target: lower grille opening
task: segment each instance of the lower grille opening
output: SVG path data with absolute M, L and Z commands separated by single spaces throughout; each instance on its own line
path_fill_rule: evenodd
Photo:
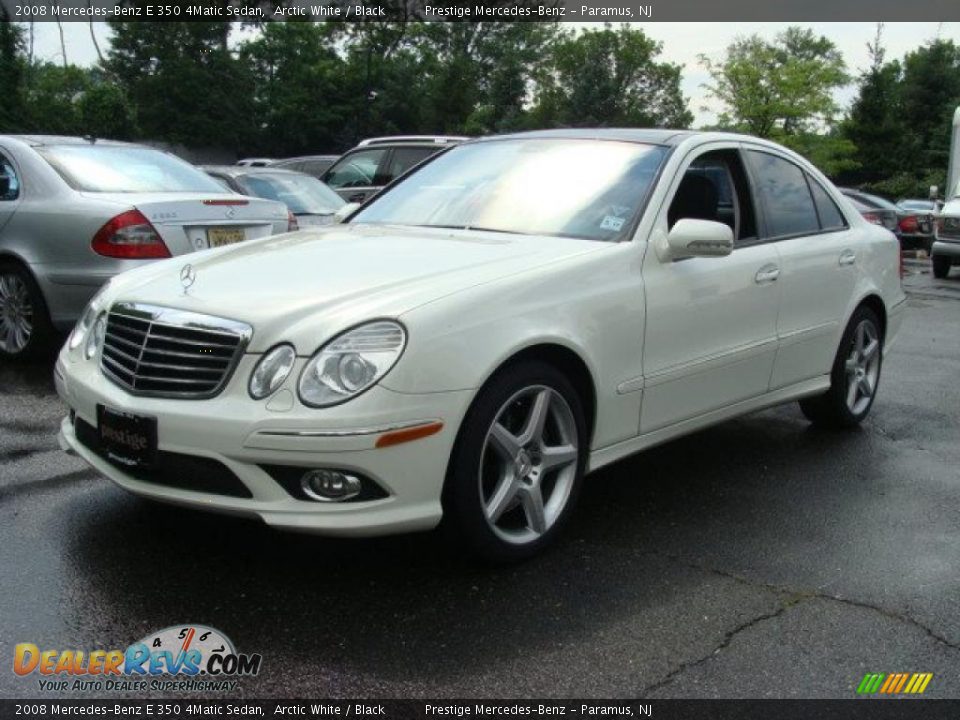
M 119 468 L 126 474 L 142 481 L 173 488 L 228 497 L 247 498 L 253 497 L 246 485 L 228 468 L 218 461 L 207 458 L 158 450 L 156 460 L 150 468 L 133 468 L 111 461 L 103 451 L 97 429 L 80 418 L 76 418 L 74 423 L 76 436 L 79 442 L 95 454 Z

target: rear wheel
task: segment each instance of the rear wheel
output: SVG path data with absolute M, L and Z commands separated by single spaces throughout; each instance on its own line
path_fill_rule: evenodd
M 7 261 L 0 261 L 0 358 L 9 359 L 28 358 L 49 347 L 54 333 L 48 318 L 46 306 L 41 292 L 31 274 L 18 263 Z
M 526 362 L 505 369 L 486 385 L 466 416 L 451 459 L 444 495 L 444 524 L 474 552 L 490 562 L 520 561 L 537 553 L 557 535 L 575 503 L 585 465 L 587 436 L 580 398 L 566 377 L 553 367 L 539 362 Z
M 882 337 L 879 320 L 875 312 L 867 307 L 862 306 L 855 311 L 842 338 L 831 373 L 831 387 L 825 394 L 800 401 L 800 407 L 806 417 L 816 425 L 835 428 L 846 428 L 856 426 L 868 415 L 873 403 L 879 382 L 882 363 Z
M 952 263 L 950 256 L 937 255 L 933 255 L 932 260 L 933 274 L 935 278 L 942 279 L 946 278 L 949 274 Z

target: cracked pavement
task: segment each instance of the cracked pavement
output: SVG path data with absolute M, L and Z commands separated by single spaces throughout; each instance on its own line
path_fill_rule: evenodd
M 836 434 L 811 430 L 794 404 L 734 420 L 628 459 L 589 477 L 575 518 L 560 543 L 540 559 L 507 569 L 478 566 L 451 553 L 434 533 L 353 542 L 284 534 L 247 521 L 152 505 L 127 494 L 58 449 L 54 432 L 64 410 L 52 391 L 51 360 L 29 366 L 0 365 L 0 584 L 0 656 L 8 664 L 17 641 L 53 648 L 120 648 L 154 630 L 187 622 L 205 623 L 225 632 L 240 650 L 264 655 L 262 674 L 241 683 L 246 697 L 397 697 L 850 698 L 866 672 L 933 672 L 926 698 L 960 696 L 960 271 L 944 282 L 932 280 L 925 263 L 911 263 L 910 307 L 902 333 L 885 362 L 879 397 L 870 418 L 859 431 Z M 0 696 L 43 697 L 35 678 L 21 678 L 0 672 Z

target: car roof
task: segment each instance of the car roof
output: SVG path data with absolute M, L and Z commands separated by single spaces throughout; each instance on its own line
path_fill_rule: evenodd
M 667 145 L 677 145 L 689 138 L 699 134 L 722 135 L 753 140 L 757 138 L 729 133 L 704 132 L 685 130 L 649 128 L 568 128 L 566 129 L 542 130 L 479 138 L 478 142 L 506 139 L 535 138 L 588 139 L 610 140 Z
M 275 159 L 271 161 L 271 167 L 277 164 L 284 163 L 288 163 L 313 160 L 337 160 L 341 155 L 333 154 L 317 154 L 313 155 L 296 156 L 292 157 Z
M 396 144 L 425 144 L 430 145 L 434 144 L 441 145 L 464 142 L 473 139 L 465 136 L 425 135 L 399 135 L 397 136 L 388 136 L 368 138 L 359 142 L 356 147 L 367 147 L 373 145 Z
M 150 147 L 145 145 L 98 138 L 54 135 L 21 134 L 12 134 L 3 136 L 14 139 L 33 147 L 60 145 L 91 145 L 133 147 Z
M 214 173 L 234 177 L 252 175 L 285 175 L 307 177 L 314 177 L 308 174 L 283 168 L 268 166 L 207 165 L 201 165 L 200 168 L 209 173 Z

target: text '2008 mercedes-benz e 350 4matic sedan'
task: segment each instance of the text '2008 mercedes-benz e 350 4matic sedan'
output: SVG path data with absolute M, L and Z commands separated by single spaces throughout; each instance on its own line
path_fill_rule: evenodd
M 147 498 L 256 517 L 276 527 L 355 536 L 428 529 L 443 521 L 477 553 L 500 561 L 528 557 L 554 539 L 573 507 L 585 473 L 663 441 L 762 407 L 797 399 L 810 421 L 851 427 L 867 416 L 876 395 L 884 351 L 898 330 L 904 306 L 897 242 L 891 232 L 865 221 L 814 166 L 780 146 L 746 136 L 658 130 L 569 130 L 496 137 L 465 143 L 437 155 L 349 216 L 344 224 L 249 242 L 154 264 L 119 276 L 92 300 L 56 363 L 56 388 L 71 410 L 61 427 L 61 443 L 124 488 Z

